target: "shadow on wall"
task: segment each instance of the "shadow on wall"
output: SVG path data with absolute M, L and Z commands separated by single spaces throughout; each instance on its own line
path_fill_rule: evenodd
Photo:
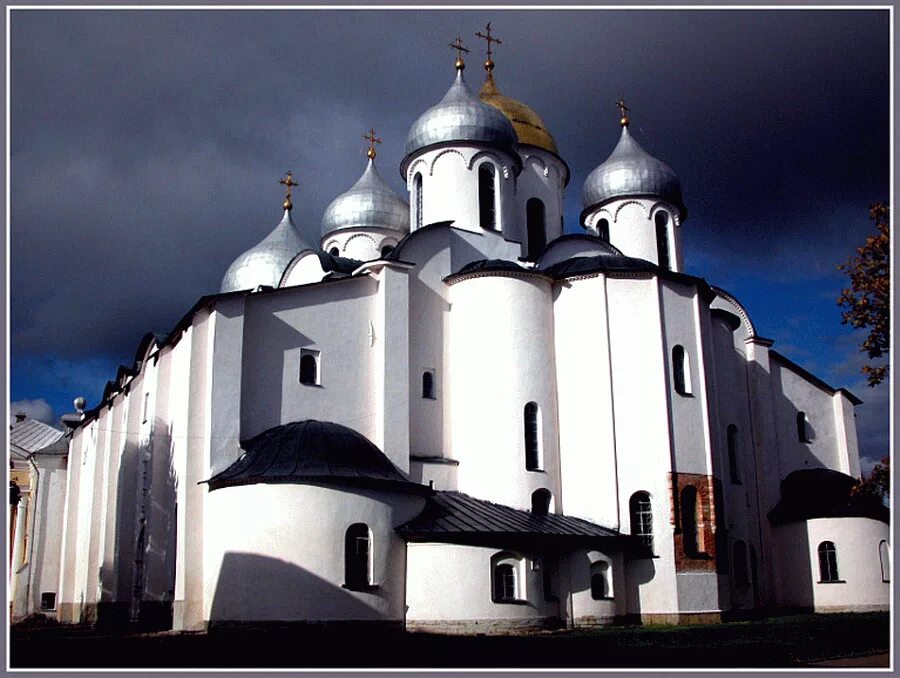
M 116 500 L 114 515 L 107 515 L 107 530 L 113 530 L 112 554 L 100 567 L 100 600 L 97 623 L 104 626 L 122 625 L 133 622 L 144 628 L 171 628 L 175 575 L 177 496 L 177 480 L 173 464 L 172 428 L 159 419 L 154 419 L 149 437 L 144 439 L 135 434 L 128 434 L 120 456 L 115 494 Z
M 227 625 L 235 623 L 263 621 L 371 620 L 380 618 L 379 613 L 351 593 L 302 568 L 279 559 L 247 553 L 227 552 L 224 556 L 214 594 L 210 614 L 210 625 Z M 378 590 L 358 595 L 367 596 L 379 596 Z
M 627 614 L 641 614 L 642 610 L 641 605 L 640 587 L 654 579 L 656 572 L 654 559 L 650 557 L 636 557 L 626 550 L 625 559 L 626 576 L 624 578 L 624 590 Z

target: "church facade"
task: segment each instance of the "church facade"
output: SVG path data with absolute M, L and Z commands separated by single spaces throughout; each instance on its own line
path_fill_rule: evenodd
M 411 128 L 400 169 L 409 196 L 396 195 L 376 169 L 373 131 L 367 165 L 356 184 L 327 207 L 319 242 L 307 242 L 293 222 L 290 174 L 282 218 L 270 235 L 236 259 L 224 276 L 220 292 L 202 297 L 167 336 L 146 335 L 129 367 L 121 368 L 98 404 L 74 422 L 70 447 L 56 616 L 63 622 L 144 622 L 183 630 L 240 623 L 371 621 L 452 632 L 501 632 L 613 622 L 711 620 L 765 609 L 872 610 L 889 606 L 889 528 L 884 507 L 860 503 L 850 491 L 860 473 L 852 393 L 823 382 L 771 348 L 737 298 L 684 270 L 681 233 L 687 213 L 678 178 L 670 167 L 649 155 L 631 135 L 623 101 L 620 142 L 583 185 L 582 234 L 563 234 L 562 211 L 570 171 L 537 113 L 499 91 L 488 54 L 486 81 L 477 95 L 466 84 L 460 51 L 451 88 Z

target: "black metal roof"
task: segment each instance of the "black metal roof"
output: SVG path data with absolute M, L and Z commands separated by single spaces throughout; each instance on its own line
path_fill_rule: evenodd
M 329 481 L 408 492 L 430 493 L 429 487 L 409 481 L 390 461 L 379 448 L 361 434 L 337 423 L 305 420 L 274 427 L 241 444 L 245 452 L 230 466 L 207 481 L 211 490 L 229 486 L 259 483 L 301 483 Z
M 396 529 L 397 533 L 410 541 L 432 541 L 469 544 L 486 543 L 500 543 L 518 538 L 543 541 L 574 541 L 593 542 L 614 539 L 624 540 L 628 538 L 616 531 L 575 517 L 553 514 L 541 515 L 475 498 L 457 491 L 436 491 L 427 501 L 424 509 L 419 515 Z
M 789 474 L 780 484 L 781 498 L 778 504 L 768 514 L 768 519 L 775 525 L 828 517 L 867 517 L 889 523 L 889 509 L 877 498 L 853 494 L 852 489 L 859 482 L 851 476 L 832 469 L 817 468 L 797 470 Z

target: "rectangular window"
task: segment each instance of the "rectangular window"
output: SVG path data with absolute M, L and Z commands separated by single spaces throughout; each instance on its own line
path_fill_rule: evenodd
M 301 384 L 313 386 L 321 384 L 320 377 L 320 351 L 309 349 L 301 349 L 300 354 L 300 359 L 299 380 Z
M 56 606 L 56 592 L 42 592 L 40 602 L 40 610 L 55 610 Z
M 149 401 L 149 394 L 148 392 L 143 395 L 142 415 L 142 419 L 143 423 L 146 423 L 148 419 Z

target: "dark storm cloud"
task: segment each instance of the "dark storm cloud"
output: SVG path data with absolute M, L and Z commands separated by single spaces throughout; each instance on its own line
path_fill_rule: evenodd
M 689 270 L 763 270 L 789 278 L 823 274 L 845 258 L 867 230 L 866 205 L 888 193 L 888 20 L 886 11 L 685 12 L 681 11 L 415 11 L 17 11 L 13 12 L 11 27 L 12 138 L 11 327 L 13 357 L 45 353 L 72 359 L 103 354 L 127 361 L 145 330 L 167 331 L 200 295 L 215 291 L 231 259 L 265 235 L 280 218 L 280 173 L 291 168 L 300 182 L 295 218 L 316 242 L 321 215 L 328 202 L 354 182 L 364 167 L 363 131 L 373 125 L 385 141 L 377 156 L 383 174 L 399 192 L 404 190 L 397 169 L 408 129 L 419 114 L 439 100 L 452 80 L 452 53 L 446 44 L 459 33 L 472 49 L 466 74 L 473 89 L 481 85 L 482 47 L 472 35 L 490 19 L 503 42 L 495 54 L 500 90 L 531 105 L 545 119 L 573 173 L 566 200 L 567 230 L 576 227 L 582 181 L 611 152 L 619 133 L 613 100 L 624 95 L 632 108 L 633 132 L 647 150 L 670 163 L 682 180 L 690 215 L 684 233 Z

